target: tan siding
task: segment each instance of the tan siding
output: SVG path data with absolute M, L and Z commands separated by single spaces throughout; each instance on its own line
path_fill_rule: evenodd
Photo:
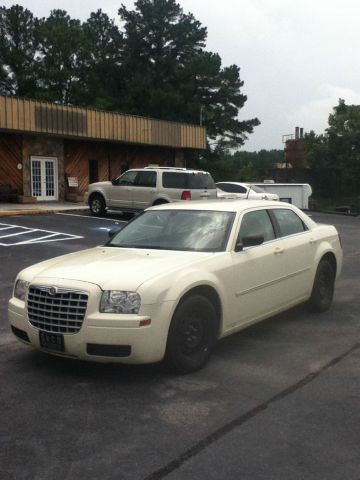
M 106 140 L 112 142 L 116 141 L 157 146 L 164 146 L 176 148 L 205 148 L 205 128 L 194 125 L 188 125 L 117 113 L 97 111 L 80 107 L 64 106 L 42 102 L 9 97 L 0 96 L 0 129 L 24 132 L 55 134 L 66 137 L 75 137 Z

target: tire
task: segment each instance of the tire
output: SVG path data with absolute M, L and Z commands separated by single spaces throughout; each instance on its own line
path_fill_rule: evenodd
M 334 293 L 335 279 L 335 271 L 333 267 L 328 260 L 321 260 L 318 266 L 315 277 L 311 295 L 309 302 L 309 306 L 312 312 L 323 312 L 329 309 L 332 303 Z
M 165 359 L 166 364 L 173 372 L 185 374 L 199 370 L 206 364 L 211 354 L 217 339 L 217 317 L 215 309 L 211 302 L 206 298 L 200 295 L 191 295 L 182 300 L 176 310 L 172 319 L 169 331 L 166 350 Z
M 89 203 L 90 210 L 92 215 L 96 216 L 100 216 L 105 214 L 106 212 L 106 206 L 104 198 L 100 194 L 96 194 L 91 197 Z
M 165 200 L 159 199 L 160 200 L 156 200 L 152 205 L 153 206 L 155 206 L 169 203 L 169 202 Z

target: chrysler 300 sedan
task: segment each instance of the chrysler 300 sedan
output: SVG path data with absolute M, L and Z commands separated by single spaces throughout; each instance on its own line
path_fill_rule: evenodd
M 276 201 L 213 200 L 174 203 L 150 208 L 112 235 L 108 244 L 44 261 L 21 271 L 16 279 L 12 297 L 9 302 L 9 320 L 14 334 L 22 341 L 45 352 L 80 359 L 106 362 L 139 363 L 157 362 L 164 359 L 174 371 L 185 373 L 197 370 L 205 365 L 218 339 L 303 302 L 307 302 L 313 310 L 320 312 L 329 308 L 333 299 L 334 285 L 342 267 L 342 251 L 338 233 L 333 226 L 317 224 L 303 212 L 289 204 Z

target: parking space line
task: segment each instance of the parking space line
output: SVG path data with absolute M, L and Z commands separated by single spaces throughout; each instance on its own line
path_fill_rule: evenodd
M 0 223 L 0 242 L 0 246 L 5 247 L 9 247 L 19 245 L 31 245 L 39 243 L 43 243 L 59 241 L 72 240 L 84 238 L 83 236 L 64 233 L 65 232 L 58 232 L 41 229 L 33 228 L 10 224 Z M 20 237 L 26 235 L 30 235 L 33 237 L 24 240 Z M 18 230 L 14 233 L 5 233 L 15 229 Z M 11 239 L 6 244 L 2 239 Z M 1 235 L 4 230 L 5 235 Z M 15 241 L 11 241 L 12 238 Z
M 30 243 L 38 242 L 41 243 L 38 241 L 42 240 L 56 236 L 60 235 L 57 233 L 53 233 L 42 237 L 38 237 L 34 239 L 26 240 L 22 242 L 18 242 L 17 245 L 25 244 Z M 59 234 L 61 235 L 63 234 Z
M 71 216 L 77 217 L 90 219 L 93 220 L 101 220 L 115 222 L 119 222 L 126 223 L 126 221 L 124 220 L 120 220 L 109 218 L 101 217 L 97 217 L 91 216 L 81 215 L 66 213 L 56 212 L 56 215 Z
M 37 229 L 26 229 L 25 231 L 19 232 L 14 233 L 0 236 L 0 239 L 16 236 L 31 233 L 36 231 L 40 231 Z M 22 228 L 24 227 L 20 227 L 18 228 Z
M 16 227 L 12 226 L 9 226 L 5 227 L 0 227 L 0 232 L 3 231 L 11 229 L 13 229 Z

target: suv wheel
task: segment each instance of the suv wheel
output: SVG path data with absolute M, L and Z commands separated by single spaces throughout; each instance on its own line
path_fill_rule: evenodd
M 98 194 L 91 196 L 89 203 L 90 210 L 92 215 L 96 216 L 100 216 L 106 213 L 106 206 L 104 198 L 99 194 Z

